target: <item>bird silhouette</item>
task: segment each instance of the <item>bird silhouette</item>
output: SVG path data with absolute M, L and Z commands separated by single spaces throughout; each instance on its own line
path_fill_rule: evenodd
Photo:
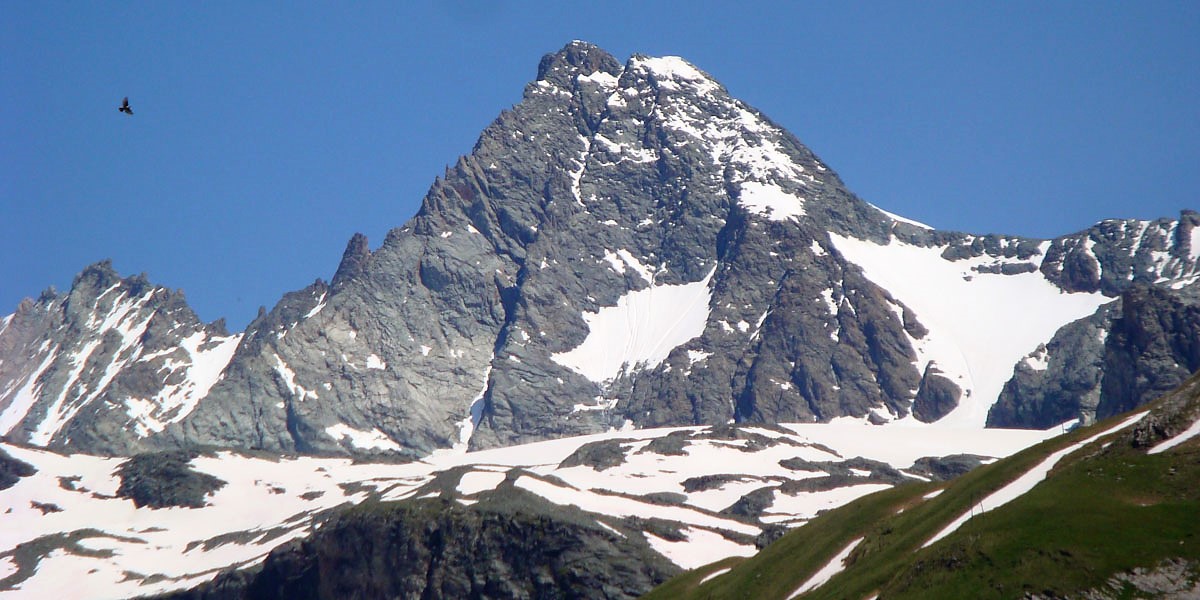
M 129 104 L 128 97 L 123 98 L 122 106 L 117 109 L 121 112 L 125 113 L 129 115 L 133 115 L 133 112 Z

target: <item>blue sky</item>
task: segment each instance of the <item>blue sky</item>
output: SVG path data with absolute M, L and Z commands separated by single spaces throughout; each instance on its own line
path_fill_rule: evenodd
M 373 246 L 412 216 L 433 179 L 472 147 L 478 134 L 500 111 L 518 102 L 541 57 L 574 39 L 591 40 L 623 60 L 633 53 L 683 56 L 798 136 L 865 199 L 893 212 L 942 228 L 1048 237 L 1073 232 L 1104 218 L 1157 218 L 1200 206 L 1200 2 L 778 2 L 745 7 L 729 2 L 374 2 L 350 3 L 20 2 L 0 0 L 0 168 L 0 315 L 52 284 L 62 291 L 85 265 L 109 257 L 123 275 L 145 272 L 154 283 L 184 290 L 202 320 L 226 317 L 235 331 L 284 293 L 332 276 L 348 238 L 366 232 Z M 136 114 L 129 118 L 115 110 L 126 94 Z

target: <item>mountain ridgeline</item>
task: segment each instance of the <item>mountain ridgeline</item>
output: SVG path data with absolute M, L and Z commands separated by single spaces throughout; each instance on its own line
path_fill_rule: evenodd
M 0 321 L 0 432 L 14 442 L 106 454 L 205 446 L 316 454 L 428 453 L 439 448 L 486 448 L 628 427 L 765 422 L 809 422 L 851 417 L 883 424 L 906 419 L 960 426 L 1046 427 L 1120 413 L 1177 385 L 1200 366 L 1200 310 L 1196 304 L 1200 214 L 1185 210 L 1177 220 L 1112 220 L 1053 240 L 939 231 L 883 211 L 850 193 L 838 176 L 797 139 L 683 59 L 634 56 L 623 64 L 596 46 L 576 41 L 543 58 L 521 101 L 483 131 L 474 149 L 433 183 L 418 213 L 373 249 L 362 235 L 352 237 L 334 277 L 288 294 L 238 334 L 198 320 L 181 295 L 136 277 L 122 279 L 105 261 L 84 269 L 67 293 L 47 292 Z

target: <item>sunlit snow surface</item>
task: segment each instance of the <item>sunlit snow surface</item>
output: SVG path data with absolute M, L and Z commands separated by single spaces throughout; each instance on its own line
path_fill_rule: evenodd
M 835 575 L 840 572 L 845 568 L 845 561 L 853 550 L 862 542 L 864 538 L 860 537 L 851 542 L 845 547 L 826 564 L 793 592 L 787 599 L 790 600 L 822 585 Z
M 753 540 L 763 526 L 719 514 L 747 492 L 793 480 L 824 476 L 821 472 L 789 470 L 779 462 L 794 457 L 816 462 L 836 462 L 860 456 L 907 469 L 917 458 L 958 453 L 1003 457 L 1053 435 L 1048 432 L 999 430 L 969 431 L 876 427 L 853 424 L 804 424 L 775 429 L 746 427 L 740 431 L 767 441 L 750 447 L 745 439 L 711 439 L 708 428 L 659 429 L 608 433 L 470 453 L 441 453 L 410 464 L 356 463 L 348 459 L 256 458 L 226 452 L 194 459 L 193 467 L 228 482 L 202 508 L 136 509 L 131 501 L 113 497 L 120 483 L 113 473 L 123 460 L 61 454 L 0 444 L 12 456 L 35 465 L 39 471 L 0 493 L 0 578 L 0 597 L 122 598 L 187 587 L 215 576 L 223 568 L 256 564 L 276 545 L 311 533 L 316 518 L 329 509 L 375 497 L 388 500 L 441 495 L 444 488 L 424 487 L 436 474 L 456 467 L 469 466 L 447 493 L 468 505 L 500 485 L 515 485 L 559 505 L 573 505 L 595 514 L 599 523 L 620 535 L 641 531 L 623 517 L 655 518 L 678 522 L 686 541 L 671 541 L 642 532 L 649 545 L 682 567 L 696 567 L 728 556 L 753 554 Z M 885 486 L 855 482 L 826 492 L 791 495 L 777 492 L 762 521 L 797 525 L 825 510 Z M 623 464 L 603 470 L 587 466 L 560 468 L 559 464 L 584 443 L 617 439 L 626 458 Z M 648 444 L 675 431 L 687 438 L 678 454 L 652 452 Z M 723 483 L 687 493 L 683 488 L 686 479 L 721 474 Z M 645 494 L 672 492 L 686 498 L 676 505 L 652 502 Z M 17 552 L 17 546 L 40 539 L 41 552 Z M 74 542 L 59 534 L 76 532 Z M 42 513 L 49 504 L 62 510 Z
M 639 365 L 650 368 L 662 362 L 674 348 L 702 334 L 708 318 L 711 292 L 709 285 L 716 268 L 700 281 L 677 285 L 652 285 L 643 289 L 626 293 L 618 299 L 616 306 L 601 307 L 598 312 L 584 312 L 583 317 L 589 328 L 589 335 L 580 345 L 569 351 L 552 355 L 554 361 L 573 370 L 598 383 L 613 380 L 623 369 Z
M 831 238 L 838 250 L 850 261 L 861 266 L 866 276 L 914 312 L 919 322 L 928 329 L 928 335 L 911 341 L 918 355 L 917 370 L 922 372 L 930 361 L 964 391 L 958 407 L 935 424 L 942 426 L 984 427 L 989 407 L 996 401 L 1006 381 L 1012 377 L 1014 365 L 1049 340 L 1061 326 L 1094 313 L 1099 306 L 1113 300 L 1098 293 L 1064 293 L 1037 271 L 1011 275 L 976 272 L 973 267 L 994 265 L 1000 262 L 1029 262 L 987 256 L 952 261 L 942 258 L 943 246 L 919 247 L 894 239 L 886 245 L 830 233 Z

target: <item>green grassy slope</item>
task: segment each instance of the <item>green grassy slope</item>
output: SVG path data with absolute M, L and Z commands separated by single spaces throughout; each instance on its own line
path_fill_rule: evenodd
M 1147 447 L 1187 427 L 1200 412 L 1200 378 L 1195 378 L 1178 391 L 1151 405 L 1155 411 L 1139 425 L 1108 435 L 1064 457 L 1044 482 L 1014 501 L 971 519 L 954 533 L 925 549 L 920 547 L 955 518 L 1056 451 L 1079 442 L 1119 423 L 1123 416 L 1045 442 L 1006 459 L 975 470 L 949 484 L 909 484 L 869 496 L 825 514 L 777 541 L 752 558 L 713 565 L 676 577 L 651 593 L 647 598 L 786 598 L 854 539 L 865 538 L 848 557 L 846 569 L 803 597 L 816 599 L 969 598 L 1021 598 L 1028 593 L 1051 597 L 1074 597 L 1084 591 L 1104 587 L 1111 577 L 1138 567 L 1152 568 L 1174 557 L 1189 561 L 1193 576 L 1200 577 L 1200 437 L 1159 455 L 1146 455 Z M 705 576 L 728 566 L 732 570 L 702 583 Z M 1106 589 L 1117 597 L 1136 597 L 1131 588 L 1122 592 Z M 944 492 L 930 499 L 924 498 L 942 485 Z

